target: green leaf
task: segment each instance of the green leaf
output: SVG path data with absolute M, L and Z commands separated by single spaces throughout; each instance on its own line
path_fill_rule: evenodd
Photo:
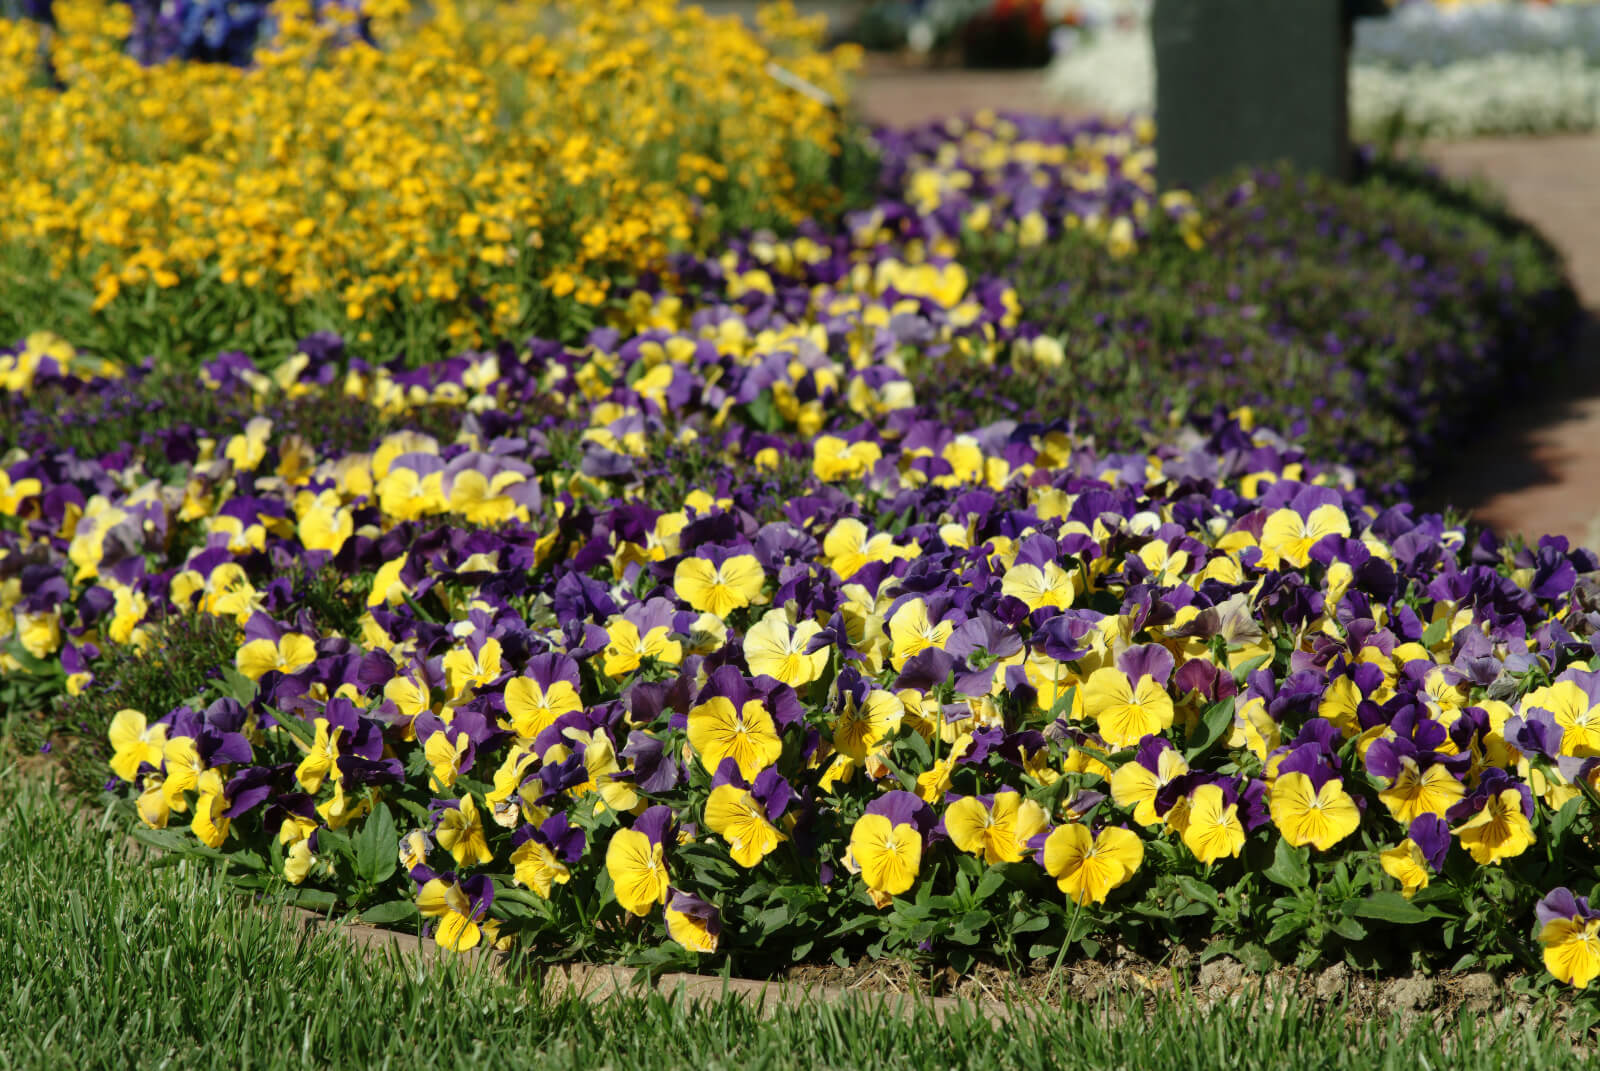
M 388 879 L 398 867 L 398 834 L 393 817 L 386 804 L 378 803 L 365 820 L 353 840 L 355 872 L 358 876 L 376 884 Z
M 1230 697 L 1209 706 L 1202 716 L 1202 728 L 1196 743 L 1185 752 L 1186 760 L 1192 760 L 1203 754 L 1222 737 L 1232 724 L 1234 718 L 1235 700 Z
M 885 767 L 887 767 L 900 783 L 901 787 L 907 791 L 914 792 L 918 789 L 915 775 L 908 773 L 892 760 L 888 755 L 880 754 L 878 757 Z
M 1271 655 L 1261 655 L 1244 662 L 1234 669 L 1233 674 L 1237 683 L 1242 686 L 1250 674 L 1271 660 Z
M 177 857 L 201 858 L 225 862 L 231 866 L 254 871 L 264 870 L 265 863 L 258 853 L 243 851 L 231 853 L 211 848 L 199 842 L 189 835 L 176 829 L 155 829 L 139 826 L 131 830 L 134 839 Z
M 905 734 L 896 742 L 897 746 L 902 745 L 908 748 L 918 761 L 918 765 L 925 767 L 932 765 L 933 761 L 932 752 L 927 741 L 918 732 L 911 732 Z
M 1002 888 L 1005 883 L 1005 876 L 1003 872 L 990 867 L 982 876 L 973 894 L 973 899 L 977 902 L 981 902 Z
M 1585 801 L 1580 797 L 1574 797 L 1565 804 L 1550 820 L 1551 827 L 1548 842 L 1552 853 L 1558 851 L 1567 831 L 1581 812 Z
M 224 696 L 247 705 L 256 695 L 259 685 L 245 676 L 232 666 L 222 666 L 221 671 L 221 683 L 217 686 Z
M 1183 893 L 1191 900 L 1215 910 L 1218 904 L 1218 899 L 1216 891 L 1208 885 L 1192 877 L 1186 876 L 1178 876 L 1177 881 L 1179 886 Z
M 34 656 L 25 649 L 19 640 L 14 640 L 4 648 L 8 655 L 19 663 L 27 673 L 37 676 L 57 678 L 65 676 L 60 663 L 52 659 L 41 659 Z
M 1065 716 L 1071 711 L 1075 696 L 1077 685 L 1072 685 L 1061 693 L 1049 712 L 1049 720 L 1055 720 Z
M 315 889 L 291 889 L 284 894 L 286 899 L 293 904 L 311 911 L 324 912 L 331 909 L 337 905 L 338 899 L 334 893 L 328 891 Z
M 421 826 L 431 823 L 432 817 L 425 805 L 412 800 L 401 798 L 398 802 Z
M 1269 950 L 1260 944 L 1253 942 L 1247 942 L 1238 945 L 1234 948 L 1232 953 L 1246 968 L 1259 974 L 1267 974 L 1276 964 Z
M 1379 891 L 1355 903 L 1353 913 L 1359 917 L 1400 924 L 1412 924 L 1425 921 L 1432 916 L 1398 893 L 1391 891 Z
M 1335 933 L 1352 941 L 1362 941 L 1367 935 L 1366 928 L 1355 919 L 1346 917 L 1338 920 L 1332 927 Z
M 642 950 L 631 954 L 622 960 L 623 965 L 639 968 L 632 981 L 636 984 L 645 984 L 673 970 L 693 970 L 697 964 L 697 954 L 674 942 Z
M 315 738 L 314 729 L 304 720 L 292 714 L 273 709 L 272 714 L 274 719 L 300 743 L 309 749 L 313 745 Z
M 349 834 L 341 830 L 321 829 L 317 831 L 317 848 L 319 852 L 335 854 L 353 863 L 355 853 L 353 844 Z
M 184 834 L 174 829 L 155 829 L 139 826 L 133 828 L 131 835 L 135 840 L 162 850 L 188 855 L 190 848 L 201 847 Z
M 1265 939 L 1268 944 L 1274 944 L 1283 938 L 1299 932 L 1304 929 L 1305 919 L 1297 914 L 1291 914 L 1278 919 L 1269 930 Z
M 1305 850 L 1292 847 L 1285 839 L 1280 839 L 1276 845 L 1273 864 L 1264 872 L 1264 876 L 1280 886 L 1294 890 L 1300 890 L 1309 887 L 1310 871 Z
M 763 431 L 774 432 L 781 430 L 784 424 L 783 416 L 778 410 L 771 391 L 764 391 L 744 407 L 750 422 Z
M 418 910 L 414 901 L 399 899 L 378 904 L 362 911 L 360 917 L 363 922 L 374 925 L 386 925 L 413 920 L 418 917 Z
M 1442 618 L 1430 624 L 1425 630 L 1422 639 L 1422 645 L 1430 649 L 1434 648 L 1444 640 L 1450 623 L 1448 618 Z

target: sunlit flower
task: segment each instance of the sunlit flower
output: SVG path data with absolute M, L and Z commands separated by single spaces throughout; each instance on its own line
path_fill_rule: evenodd
M 1162 683 L 1147 675 L 1132 680 L 1120 669 L 1108 666 L 1095 670 L 1084 687 L 1086 711 L 1098 724 L 1101 735 L 1109 746 L 1119 748 L 1134 745 L 1147 735 L 1158 734 L 1171 726 L 1175 714 L 1172 700 Z
M 793 625 L 786 610 L 775 609 L 769 611 L 745 633 L 744 648 L 746 660 L 752 674 L 769 676 L 793 687 L 801 687 L 819 678 L 828 663 L 829 651 L 826 646 L 807 654 L 811 641 L 822 629 L 816 622 L 807 620 Z
M 225 784 L 219 771 L 215 769 L 208 769 L 198 777 L 196 788 L 198 792 L 190 828 L 200 842 L 213 849 L 220 848 L 226 839 L 231 825 L 231 820 L 226 814 L 228 803 L 225 797 Z
M 724 784 L 712 789 L 705 805 L 705 821 L 707 828 L 727 839 L 734 861 L 745 867 L 753 867 L 773 851 L 787 837 L 769 821 L 766 808 L 748 789 L 730 784 Z
M 107 732 L 113 752 L 110 764 L 116 775 L 126 781 L 134 781 L 141 766 L 159 767 L 162 761 L 163 749 L 166 741 L 167 725 L 160 723 L 149 726 L 143 713 L 133 709 L 122 709 L 113 718 Z
M 1543 959 L 1547 968 L 1558 980 L 1584 990 L 1600 973 L 1600 913 L 1591 909 L 1586 898 L 1575 896 L 1569 889 L 1562 887 L 1553 890 L 1540 901 L 1535 910 L 1540 928 L 1537 938 L 1544 947 Z
M 1463 797 L 1465 788 L 1443 763 L 1434 763 L 1420 769 L 1415 759 L 1409 756 L 1399 756 L 1399 767 L 1389 786 L 1379 792 L 1379 798 L 1401 824 L 1408 825 L 1420 815 L 1429 814 L 1441 817 Z M 1369 770 L 1377 772 L 1369 759 Z
M 457 801 L 455 806 L 440 811 L 435 835 L 440 846 L 451 853 L 458 866 L 485 865 L 495 858 L 488 846 L 483 825 L 473 795 L 465 794 Z
M 293 673 L 311 664 L 316 658 L 315 643 L 308 635 L 288 631 L 276 639 L 264 638 L 250 640 L 239 648 L 236 658 L 236 666 L 241 674 L 252 680 L 258 680 L 268 672 L 275 671 Z
M 909 659 L 929 649 L 942 649 L 955 629 L 952 621 L 931 621 L 926 602 L 920 598 L 914 598 L 901 604 L 888 621 L 889 633 L 892 645 L 892 660 L 895 668 L 901 669 Z
M 641 635 L 637 626 L 625 618 L 618 618 L 607 627 L 610 641 L 604 652 L 604 669 L 609 677 L 621 677 L 638 669 L 645 658 L 654 658 L 676 665 L 682 658 L 682 646 L 678 641 L 670 639 L 667 626 L 656 626 Z
M 1133 818 L 1139 825 L 1147 827 L 1161 823 L 1163 819 L 1156 809 L 1157 792 L 1164 786 L 1190 770 L 1178 750 L 1162 737 L 1147 737 L 1141 744 L 1134 760 L 1117 768 L 1111 779 L 1111 795 L 1118 806 L 1134 808 Z
M 857 820 L 853 828 L 849 844 L 849 857 L 860 871 L 869 889 L 890 895 L 897 895 L 910 889 L 915 882 L 920 867 L 923 847 L 921 834 L 912 826 L 904 823 L 896 824 L 886 815 L 868 814 Z
M 1049 816 L 1037 802 L 1024 799 L 1015 791 L 1001 791 L 987 800 L 981 797 L 964 797 L 949 804 L 944 812 L 944 825 L 952 843 L 961 850 L 983 858 L 987 863 L 1020 862 L 1028 850 L 1028 841 L 1048 828 Z
M 468 952 L 479 944 L 484 933 L 482 925 L 493 901 L 493 887 L 488 875 L 478 875 L 459 882 L 452 873 L 426 881 L 417 894 L 418 909 L 424 917 L 440 919 L 433 938 L 439 946 L 457 952 Z
M 309 749 L 295 770 L 296 780 L 306 792 L 315 795 L 320 789 L 325 779 L 334 769 L 339 757 L 339 738 L 343 730 L 339 727 L 331 727 L 327 718 L 319 717 L 314 719 L 315 737 Z
M 641 916 L 649 914 L 655 905 L 665 902 L 670 882 L 665 860 L 663 838 L 671 819 L 667 808 L 658 806 L 649 809 L 636 820 L 632 828 L 621 830 L 612 835 L 606 854 L 606 869 L 612 880 L 617 900 L 626 911 Z
M 666 927 L 670 938 L 691 951 L 711 954 L 717 950 L 722 928 L 720 912 L 712 905 L 693 895 L 679 891 L 673 891 L 665 906 Z
M 819 436 L 814 445 L 813 473 L 826 483 L 859 478 L 866 474 L 882 456 L 881 448 L 875 443 L 865 440 L 852 443 L 831 435 Z
M 1600 694 L 1600 675 L 1586 673 L 1580 678 L 1570 673 L 1550 685 L 1530 691 L 1522 700 L 1522 710 L 1529 711 L 1540 709 L 1549 711 L 1556 724 L 1562 731 L 1559 747 L 1562 754 L 1574 756 L 1600 755 L 1600 695 L 1591 695 L 1591 691 Z
M 1529 819 L 1532 811 L 1531 795 L 1524 785 L 1491 789 L 1483 794 L 1482 807 L 1453 830 L 1460 843 L 1480 865 L 1496 864 L 1505 859 L 1520 855 L 1537 841 Z M 1455 810 L 1471 805 L 1473 801 L 1469 800 Z
M 705 768 L 712 773 L 726 759 L 733 759 L 744 779 L 749 780 L 776 761 L 782 750 L 782 744 L 772 717 L 759 697 L 748 698 L 738 707 L 727 697 L 715 696 L 690 710 L 688 718 L 688 741 Z
M 1360 813 L 1356 804 L 1336 777 L 1330 777 L 1319 786 L 1306 773 L 1293 772 L 1281 775 L 1271 786 L 1270 813 L 1273 822 L 1291 845 L 1300 846 L 1308 844 L 1325 851 L 1354 832 L 1359 825 Z
M 512 720 L 512 725 L 520 736 L 532 739 L 562 716 L 580 710 L 582 705 L 578 692 L 578 668 L 576 662 L 566 655 L 541 655 L 529 661 L 525 673 L 507 682 L 504 694 L 505 707 Z
M 554 815 L 537 827 L 528 826 L 513 839 L 520 840 L 509 857 L 513 867 L 513 881 L 548 899 L 554 884 L 566 884 L 571 878 L 570 864 L 580 859 L 586 842 L 582 830 L 571 826 L 564 815 Z
M 430 786 L 438 790 L 444 790 L 452 787 L 461 770 L 462 760 L 469 752 L 470 739 L 465 732 L 452 733 L 447 729 L 441 729 L 428 735 L 424 740 L 424 754 L 431 771 Z
M 468 647 L 455 647 L 445 654 L 441 662 L 441 667 L 445 672 L 448 695 L 456 701 L 464 697 L 469 689 L 489 683 L 499 677 L 502 671 L 502 646 L 496 638 L 488 637 L 475 651 Z
M 1046 838 L 1041 854 L 1042 866 L 1068 898 L 1078 904 L 1103 903 L 1111 891 L 1129 881 L 1143 863 L 1144 845 L 1137 835 L 1119 827 L 1105 827 L 1097 836 L 1085 825 L 1070 823 L 1058 827 Z
M 1317 506 L 1305 517 L 1292 508 L 1278 509 L 1268 517 L 1262 530 L 1261 547 L 1268 567 L 1274 567 L 1281 561 L 1297 567 L 1305 567 L 1310 560 L 1310 549 L 1328 535 L 1349 536 L 1351 531 L 1348 516 L 1337 506 L 1326 504 Z
M 1184 843 L 1201 863 L 1208 865 L 1221 859 L 1238 857 L 1247 838 L 1247 833 L 1238 815 L 1239 803 L 1228 799 L 1222 787 L 1215 784 L 1204 784 L 1195 789 L 1189 800 L 1182 835 Z
M 1002 593 L 1020 599 L 1032 612 L 1048 607 L 1060 609 L 1071 606 L 1076 592 L 1075 577 L 1062 569 L 1057 563 L 1050 561 L 1041 566 L 1032 564 L 1016 564 L 1006 571 L 1002 585 Z
M 732 611 L 751 605 L 760 599 L 766 578 L 757 559 L 750 553 L 727 555 L 715 561 L 699 557 L 686 558 L 678 564 L 673 581 L 674 589 L 692 608 L 724 618 Z

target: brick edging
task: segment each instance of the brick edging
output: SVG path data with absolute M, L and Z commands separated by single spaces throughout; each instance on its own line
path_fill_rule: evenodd
M 819 1005 L 868 1002 L 905 1018 L 933 1012 L 936 1018 L 979 1015 L 992 1020 L 1008 1020 L 1041 1007 L 1036 999 L 1010 1003 L 989 999 L 854 990 L 835 986 L 737 978 L 681 972 L 666 972 L 649 981 L 640 981 L 638 969 L 617 965 L 571 962 L 540 967 L 539 978 L 549 995 L 559 998 L 573 993 L 593 1002 L 657 993 L 693 1005 L 734 1000 L 769 1015 L 777 1010 Z M 431 961 L 453 957 L 506 976 L 513 956 L 480 947 L 463 954 L 446 951 L 429 939 L 348 919 L 331 918 L 300 908 L 285 905 L 280 910 L 292 925 L 307 933 L 332 932 L 371 954 L 392 948 L 404 956 Z

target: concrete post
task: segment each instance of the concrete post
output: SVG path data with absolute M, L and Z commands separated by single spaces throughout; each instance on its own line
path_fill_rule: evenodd
M 1162 185 L 1198 185 L 1243 166 L 1286 160 L 1301 168 L 1339 177 L 1347 176 L 1350 164 L 1348 129 L 1348 55 L 1352 17 L 1384 6 L 1371 0 L 1156 0 L 1152 23 L 1156 68 L 1157 167 Z

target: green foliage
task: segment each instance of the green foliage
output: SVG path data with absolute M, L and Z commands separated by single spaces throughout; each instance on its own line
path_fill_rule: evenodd
M 109 724 L 119 710 L 130 708 L 159 716 L 199 694 L 223 672 L 218 667 L 230 666 L 237 643 L 233 622 L 199 614 L 169 617 L 146 628 L 151 640 L 143 651 L 130 646 L 113 646 L 96 669 L 95 679 L 78 695 L 62 697 L 53 711 L 19 707 L 10 729 L 24 752 L 36 752 L 48 748 L 59 760 L 64 785 L 75 794 L 92 795 L 107 781 L 111 751 L 106 736 Z
M 1544 383 L 1567 349 L 1578 306 L 1554 248 L 1481 190 L 1450 184 L 1410 166 L 1385 161 L 1352 186 L 1270 170 L 1218 183 L 1196 196 L 1208 227 L 1204 249 L 1189 249 L 1178 228 L 1156 219 L 1148 241 L 1131 257 L 1108 258 L 1101 242 L 1076 231 L 1031 250 L 991 243 L 968 258 L 969 267 L 1010 279 L 1031 322 L 1060 343 L 1066 360 L 1056 368 L 1016 361 L 1006 376 L 950 359 L 920 370 L 918 396 L 951 417 L 1072 419 L 1103 443 L 1139 447 L 1166 439 L 1185 420 L 1249 406 L 1259 423 L 1282 432 L 1316 458 L 1335 458 L 1352 465 L 1373 488 L 1415 481 L 1472 429 L 1477 413 L 1504 402 L 1505 391 Z
M 45 782 L 7 777 L 0 832 L 14 848 L 13 879 L 0 886 L 0 946 L 6 947 L 13 980 L 0 997 L 9 1040 L 0 1049 L 0 1067 L 412 1067 L 437 1064 L 459 1067 L 759 1069 L 808 1065 L 862 1069 L 1036 1067 L 1187 1069 L 1216 1060 L 1234 1069 L 1447 1067 L 1474 1069 L 1584 1066 L 1583 1018 L 1563 1029 L 1537 1009 L 1525 1025 L 1488 1029 L 1467 1018 L 1442 1031 L 1427 1019 L 1355 1021 L 1337 1004 L 1319 1009 L 1296 997 L 1203 1007 L 1187 997 L 1115 999 L 1051 1008 L 1024 1002 L 998 1021 L 971 1009 L 943 1010 L 865 996 L 838 1004 L 806 1003 L 765 1013 L 731 999 L 690 1006 L 662 996 L 616 998 L 600 1003 L 543 994 L 537 985 L 485 971 L 483 962 L 372 953 L 366 959 L 335 933 L 302 931 L 289 918 L 232 895 L 211 867 L 143 855 L 137 846 L 106 842 L 117 823 L 63 807 Z
M 296 436 L 322 456 L 368 450 L 387 433 L 408 429 L 453 440 L 465 415 L 457 406 L 421 406 L 400 417 L 370 405 L 352 405 L 335 391 L 318 391 L 288 400 L 275 387 L 259 395 L 241 390 L 219 391 L 208 388 L 192 370 L 158 370 L 138 374 L 112 389 L 87 391 L 74 384 L 51 383 L 26 392 L 0 392 L 0 442 L 36 449 L 42 442 L 54 449 L 70 450 L 83 458 L 99 458 L 126 447 L 143 457 L 151 474 L 164 477 L 175 471 L 165 446 L 169 442 L 192 442 L 201 431 L 215 438 L 240 433 L 250 420 L 270 410 L 276 436 Z
M 55 332 L 82 350 L 132 364 L 151 357 L 162 370 L 189 371 L 222 350 L 239 350 L 268 363 L 294 355 L 298 340 L 320 331 L 343 336 L 357 355 L 375 363 L 398 359 L 412 367 L 449 357 L 462 349 L 450 327 L 461 319 L 484 332 L 491 326 L 483 296 L 469 293 L 456 301 L 403 301 L 387 313 L 371 308 L 352 322 L 340 294 L 329 292 L 294 301 L 270 289 L 223 281 L 216 267 L 164 289 L 151 282 L 129 287 L 127 297 L 95 311 L 95 288 L 87 276 L 62 275 L 43 253 L 13 245 L 0 248 L 0 339 L 12 341 L 42 330 Z M 849 125 L 836 153 L 802 140 L 790 145 L 790 164 L 797 188 L 832 191 L 831 210 L 841 214 L 869 206 L 880 174 L 874 148 L 863 124 Z M 576 343 L 597 323 L 597 310 L 572 298 L 554 296 L 540 281 L 546 263 L 531 258 L 511 282 L 523 297 L 519 322 L 500 326 L 500 338 L 541 337 Z M 755 204 L 765 196 L 745 182 L 729 181 L 708 193 L 692 245 L 712 249 L 723 236 L 759 228 L 781 233 L 793 230 L 792 223 Z M 617 265 L 611 279 L 624 284 L 639 266 Z

